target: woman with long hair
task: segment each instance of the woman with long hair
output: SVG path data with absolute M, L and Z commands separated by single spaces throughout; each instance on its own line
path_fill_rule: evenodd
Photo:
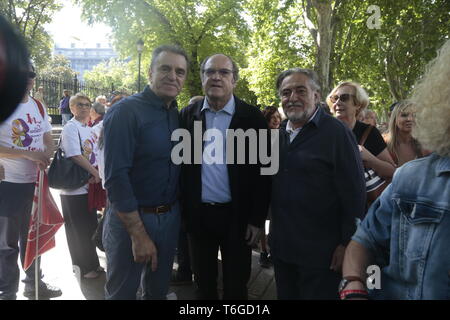
M 397 166 L 400 166 L 407 162 L 427 155 L 429 152 L 422 149 L 421 145 L 418 140 L 412 136 L 412 131 L 415 124 L 415 109 L 411 102 L 405 99 L 396 105 L 391 115 L 388 128 L 388 133 L 386 136 L 387 147 L 390 154 Z

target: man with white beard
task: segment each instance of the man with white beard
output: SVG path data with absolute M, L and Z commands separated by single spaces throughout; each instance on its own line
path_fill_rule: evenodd
M 316 74 L 313 70 L 294 68 L 282 72 L 277 78 L 277 89 L 285 113 L 288 119 L 285 127 L 280 128 L 280 167 L 273 179 L 272 192 L 272 228 L 269 238 L 271 253 L 273 257 L 278 299 L 338 299 L 337 289 L 341 276 L 341 269 L 346 245 L 356 229 L 355 219 L 364 213 L 366 189 L 361 158 L 352 132 L 338 120 L 328 115 L 318 106 L 319 88 Z

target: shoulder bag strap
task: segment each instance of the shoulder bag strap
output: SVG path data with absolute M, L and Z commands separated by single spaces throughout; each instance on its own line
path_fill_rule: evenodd
M 364 146 L 364 144 L 373 127 L 374 126 L 369 125 L 365 130 L 359 142 L 359 146 L 360 145 Z
M 40 113 L 43 119 L 45 120 L 45 112 L 43 106 L 40 101 L 32 97 L 31 97 L 36 103 L 38 107 Z
M 79 131 L 77 127 L 77 130 L 79 138 L 80 145 L 81 155 L 83 155 L 83 150 L 81 137 Z

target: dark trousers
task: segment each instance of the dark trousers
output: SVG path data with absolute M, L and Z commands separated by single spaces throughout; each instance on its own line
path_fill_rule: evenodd
M 97 218 L 95 210 L 88 211 L 88 194 L 84 194 L 80 195 L 61 195 L 61 200 L 63 215 L 65 222 L 65 228 L 67 241 L 73 265 L 79 266 L 82 276 L 91 271 L 96 271 L 99 266 L 99 261 L 94 242 L 91 239 L 97 227 Z
M 24 262 L 27 239 L 35 184 L 33 183 L 18 183 L 0 182 L 0 297 L 7 299 L 15 299 L 18 288 L 20 276 L 20 272 L 18 264 L 18 257 L 20 252 L 21 263 Z M 35 273 L 35 265 L 34 262 L 26 272 L 26 278 L 24 281 L 26 285 L 34 285 Z
M 178 267 L 177 272 L 181 278 L 191 279 L 192 275 L 190 253 L 188 240 L 187 233 L 184 227 L 181 227 L 179 235 L 177 251 L 177 257 Z
M 275 277 L 277 289 L 277 295 L 279 300 L 333 300 L 338 299 L 338 286 L 341 279 L 341 274 L 326 268 L 319 268 L 305 267 L 285 262 L 279 259 L 273 257 Z
M 202 206 L 201 213 L 201 224 L 198 232 L 188 233 L 188 237 L 190 242 L 191 256 L 195 276 L 198 287 L 198 298 L 209 300 L 218 299 L 217 281 L 218 275 L 218 250 L 220 249 L 222 261 L 223 287 L 223 300 L 244 300 L 248 299 L 247 285 L 251 272 L 251 248 L 245 243 L 245 228 L 240 228 L 234 217 L 230 207 Z

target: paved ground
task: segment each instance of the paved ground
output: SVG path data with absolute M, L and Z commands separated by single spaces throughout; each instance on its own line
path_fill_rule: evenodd
M 63 295 L 55 299 L 60 300 L 104 300 L 104 293 L 105 273 L 96 279 L 80 279 L 79 271 L 73 272 L 69 253 L 66 240 L 64 226 L 56 233 L 56 247 L 42 256 L 42 268 L 44 275 L 44 281 L 61 288 Z M 259 267 L 258 263 L 259 253 L 253 251 L 252 268 L 252 272 L 249 284 L 249 298 L 255 300 L 272 300 L 276 299 L 276 293 L 273 269 L 264 269 Z M 174 292 L 179 300 L 191 300 L 195 299 L 194 293 L 195 289 L 194 285 L 182 286 L 171 287 L 169 292 Z M 23 284 L 21 281 L 17 298 L 20 300 L 28 300 L 22 295 L 23 289 Z M 105 269 L 106 265 L 104 252 L 98 251 L 101 264 Z M 57 191 L 52 190 L 53 197 L 60 208 L 60 200 Z M 21 279 L 25 278 L 22 271 Z

